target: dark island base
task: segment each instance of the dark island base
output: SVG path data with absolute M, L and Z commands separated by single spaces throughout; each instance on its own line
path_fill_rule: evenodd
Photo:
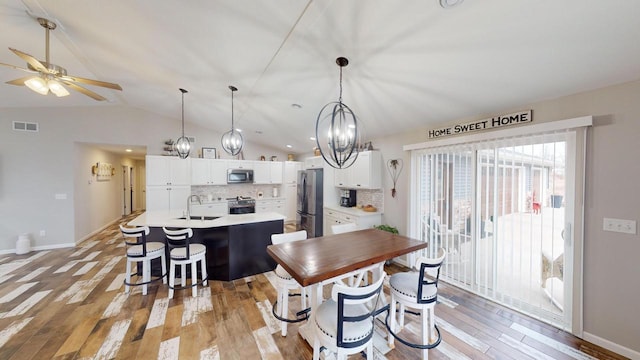
M 284 220 L 271 221 L 210 228 L 192 228 L 194 234 L 191 242 L 204 244 L 207 249 L 207 268 L 209 279 L 226 281 L 230 281 L 252 275 L 274 270 L 277 263 L 267 254 L 266 247 L 271 244 L 271 234 L 278 233 L 283 233 L 284 225 Z M 165 236 L 161 227 L 151 227 L 148 241 L 154 241 L 165 242 Z M 155 276 L 160 275 L 160 260 L 153 261 L 152 270 Z M 169 258 L 167 252 L 167 266 L 169 266 Z M 190 277 L 190 267 L 187 267 L 188 275 Z M 179 267 L 175 273 L 180 274 Z

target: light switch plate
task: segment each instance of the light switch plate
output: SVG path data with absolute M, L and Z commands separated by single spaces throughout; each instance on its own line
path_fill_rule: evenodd
M 617 219 L 611 218 L 603 218 L 603 230 L 608 231 L 624 233 L 631 234 L 636 234 L 636 221 L 632 220 Z

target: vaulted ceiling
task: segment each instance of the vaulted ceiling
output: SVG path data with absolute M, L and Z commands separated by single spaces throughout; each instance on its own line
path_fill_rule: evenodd
M 309 0 L 205 0 L 183 1 L 168 0 L 104 1 L 54 0 L 3 0 L 0 7 L 0 62 L 25 67 L 26 63 L 9 50 L 9 46 L 45 60 L 45 31 L 34 18 L 45 17 L 59 24 L 51 34 L 51 62 L 66 68 L 69 74 L 121 84 L 123 91 L 86 86 L 109 100 L 101 103 L 74 91 L 68 97 L 40 96 L 26 88 L 3 83 L 24 76 L 24 72 L 0 66 L 0 107 L 131 106 L 181 120 L 181 95 L 177 88 L 190 90 L 185 99 L 186 129 L 192 122 L 219 133 L 229 130 L 231 117 L 230 85 L 235 85 L 235 120 L 247 140 L 299 153 L 309 151 L 315 145 L 308 138 L 314 136 L 316 115 L 325 103 L 338 100 L 339 69 L 334 60 L 342 55 L 351 61 L 344 70 L 343 101 L 353 109 L 364 128 L 365 138 L 376 138 L 479 114 L 491 114 L 528 103 L 584 91 L 640 78 L 640 1 L 626 0 L 468 0 L 453 8 L 443 9 L 437 0 Z

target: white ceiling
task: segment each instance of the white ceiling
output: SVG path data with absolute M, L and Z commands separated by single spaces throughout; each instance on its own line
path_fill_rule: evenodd
M 74 91 L 69 97 L 41 96 L 25 88 L 2 83 L 25 75 L 18 70 L 0 67 L 0 107 L 110 106 L 116 104 L 147 110 L 180 120 L 181 95 L 177 88 L 185 88 L 185 118 L 187 135 L 192 122 L 221 133 L 230 129 L 231 110 L 230 84 L 238 87 L 234 103 L 236 123 L 247 140 L 298 153 L 311 151 L 317 113 L 325 103 L 337 100 L 339 71 L 334 59 L 343 55 L 351 62 L 344 70 L 344 102 L 353 109 L 364 128 L 365 138 L 376 138 L 478 114 L 490 115 L 531 102 L 571 94 L 640 78 L 640 0 L 468 0 L 456 7 L 444 10 L 436 0 L 338 0 L 330 1 L 274 0 L 252 1 L 228 0 L 122 0 L 100 1 L 55 0 L 2 0 L 0 7 L 0 62 L 25 67 L 25 63 L 7 48 L 13 47 L 43 60 L 45 52 L 45 31 L 32 16 L 45 16 L 58 24 L 51 37 L 51 62 L 66 68 L 69 74 L 121 84 L 123 91 L 87 86 L 110 100 L 100 103 Z M 293 144 L 293 150 L 284 149 L 285 144 Z

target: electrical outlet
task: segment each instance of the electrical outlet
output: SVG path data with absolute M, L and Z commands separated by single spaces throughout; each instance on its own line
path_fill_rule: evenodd
M 40 230 L 40 234 L 39 232 L 40 237 L 45 237 L 46 235 L 46 231 L 44 230 Z
M 603 230 L 608 231 L 624 233 L 631 234 L 636 234 L 636 221 L 632 220 L 617 219 L 609 218 L 603 218 Z

